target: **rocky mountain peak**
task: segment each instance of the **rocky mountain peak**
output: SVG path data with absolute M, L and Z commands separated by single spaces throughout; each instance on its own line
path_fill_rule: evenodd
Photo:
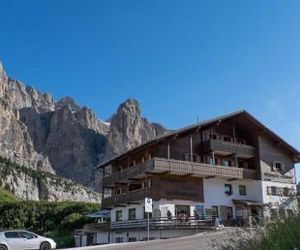
M 137 100 L 133 99 L 129 99 L 122 103 L 119 107 L 117 113 L 111 118 L 110 129 L 107 138 L 107 144 L 105 156 L 106 160 L 116 155 L 120 154 L 145 142 L 157 136 L 166 132 L 167 130 L 161 126 L 151 123 L 146 119 L 141 116 L 141 110 L 140 105 Z
M 67 97 L 63 97 L 62 99 L 55 103 L 55 105 L 56 109 L 60 109 L 64 106 L 70 106 L 72 111 L 77 112 L 80 110 L 80 107 L 72 97 L 66 96 Z
M 117 115 L 124 114 L 122 113 L 127 114 L 131 116 L 140 116 L 141 114 L 141 110 L 139 102 L 135 99 L 127 99 L 126 101 L 119 105 L 117 112 Z

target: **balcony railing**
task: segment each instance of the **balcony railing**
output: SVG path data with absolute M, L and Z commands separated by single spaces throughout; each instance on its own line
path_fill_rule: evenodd
M 150 219 L 150 221 L 149 226 L 151 230 L 168 229 L 198 229 L 196 228 L 202 229 L 210 227 L 214 225 L 214 221 L 212 217 L 206 217 L 201 219 L 197 219 L 194 217 L 190 217 L 182 220 L 174 217 L 169 219 L 161 217 L 161 218 L 154 219 Z M 147 220 L 145 219 L 142 219 L 138 220 L 114 222 L 111 223 L 111 229 L 121 230 L 122 229 L 146 229 L 147 227 Z
M 102 206 L 105 207 L 109 207 L 117 205 L 124 205 L 132 202 L 136 202 L 142 200 L 146 197 L 149 196 L 153 198 L 154 199 L 159 199 L 155 190 L 151 188 L 147 188 L 149 189 L 141 189 L 118 195 L 113 195 L 113 196 L 102 199 Z
M 117 172 L 110 176 L 104 178 L 102 182 L 104 187 L 113 187 L 117 183 L 126 183 L 132 178 L 140 179 L 145 178 L 147 174 L 156 173 L 166 173 L 180 175 L 188 175 L 198 177 L 217 177 L 231 179 L 244 179 L 242 178 L 251 179 L 256 179 L 256 171 L 247 170 L 242 168 L 232 167 L 228 167 L 216 165 L 216 166 L 204 163 L 193 162 L 168 159 L 160 158 L 155 158 L 120 171 L 122 172 Z
M 242 156 L 253 157 L 255 156 L 255 147 L 248 145 L 230 142 L 223 141 L 221 140 L 212 139 L 205 141 L 203 147 L 204 152 L 207 152 L 212 150 L 222 152 L 226 152 L 229 154 L 234 154 Z
M 102 231 L 110 230 L 111 226 L 111 223 L 107 222 L 103 223 L 95 223 L 85 224 L 83 229 L 91 231 L 100 231 L 104 230 Z

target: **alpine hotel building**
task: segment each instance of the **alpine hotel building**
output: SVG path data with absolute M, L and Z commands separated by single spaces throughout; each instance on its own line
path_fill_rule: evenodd
M 152 220 L 159 218 L 177 218 L 180 214 L 185 213 L 187 219 L 195 216 L 199 219 L 209 216 L 219 217 L 226 226 L 253 218 L 257 221 L 263 221 L 280 216 L 287 216 L 297 209 L 297 202 L 294 195 L 296 191 L 295 168 L 294 164 L 300 162 L 300 153 L 246 111 L 239 111 L 172 132 L 156 138 L 100 165 L 97 169 L 102 172 L 103 179 L 102 184 L 103 193 L 102 208 L 110 211 L 110 221 L 106 226 L 90 228 L 85 227 L 85 233 L 94 234 L 93 243 L 98 244 L 144 240 L 147 235 L 144 210 L 144 198 L 149 197 L 153 199 L 153 207 Z M 178 230 L 175 226 L 165 228 L 160 225 L 159 229 L 150 226 L 150 235 L 152 239 L 173 237 L 195 233 L 195 229 Z M 193 225 L 192 222 L 185 225 Z

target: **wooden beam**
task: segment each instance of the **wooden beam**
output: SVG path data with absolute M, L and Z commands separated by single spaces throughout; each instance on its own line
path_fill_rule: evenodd
M 168 141 L 167 148 L 167 158 L 170 159 L 170 141 Z
M 215 175 L 213 175 L 205 177 L 205 179 L 217 178 L 216 177 Z
M 227 181 L 231 181 L 238 180 L 237 178 L 229 178 L 231 179 L 227 179 Z
M 192 135 L 189 136 L 190 150 L 190 161 L 193 161 L 193 140 Z

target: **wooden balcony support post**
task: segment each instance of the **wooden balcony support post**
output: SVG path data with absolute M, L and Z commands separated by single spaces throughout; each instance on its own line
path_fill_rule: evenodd
M 104 191 L 103 181 L 105 177 L 105 165 L 102 169 L 102 176 L 101 185 L 102 195 L 102 199 L 104 199 L 104 193 L 105 189 Z
M 238 163 L 237 156 L 235 153 L 234 157 L 235 161 L 235 167 L 238 167 Z
M 167 159 L 170 159 L 170 152 L 171 154 L 170 149 L 170 141 L 168 141 L 167 146 Z
M 193 161 L 193 139 L 191 134 L 189 137 L 190 151 L 190 161 Z
M 236 142 L 237 142 L 236 133 L 235 122 L 233 125 L 233 141 Z

